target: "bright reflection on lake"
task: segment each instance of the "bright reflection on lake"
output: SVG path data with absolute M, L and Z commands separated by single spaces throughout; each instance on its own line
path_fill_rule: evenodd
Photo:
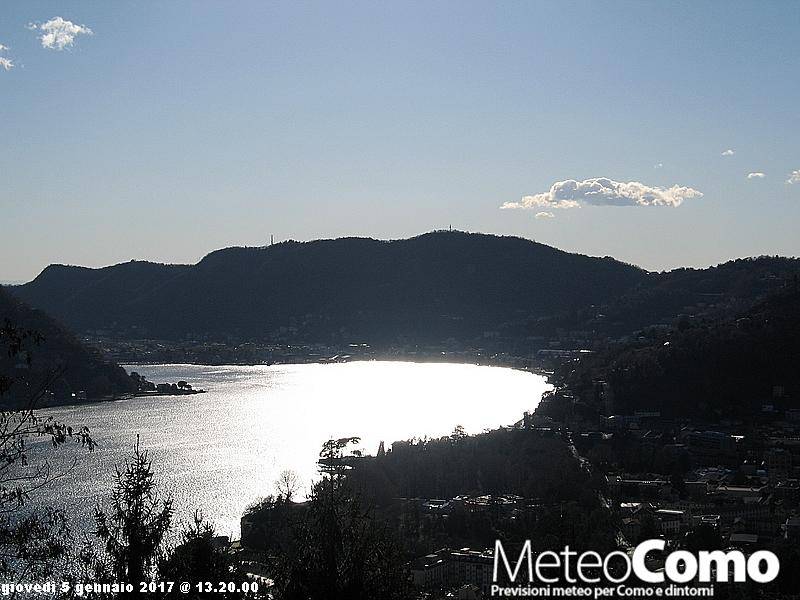
M 388 450 L 393 440 L 450 434 L 457 424 L 472 433 L 518 421 L 525 410 L 534 410 L 548 385 L 543 377 L 512 369 L 467 365 L 372 361 L 322 365 L 234 366 L 163 365 L 127 366 L 155 383 L 185 381 L 208 392 L 199 395 L 138 398 L 115 402 L 48 409 L 40 412 L 79 427 L 87 424 L 99 446 L 94 453 L 77 452 L 79 463 L 74 472 L 52 484 L 43 501 L 68 508 L 73 520 L 87 526 L 87 515 L 111 488 L 114 463 L 122 463 L 140 433 L 142 447 L 148 450 L 162 487 L 173 494 L 178 519 L 186 520 L 196 507 L 216 523 L 219 533 L 238 536 L 240 515 L 249 503 L 274 491 L 274 482 L 282 469 L 297 471 L 307 488 L 316 475 L 316 462 L 321 444 L 330 437 L 361 436 L 364 451 L 373 455 L 383 439 Z M 56 466 L 76 454 L 75 450 L 52 452 Z

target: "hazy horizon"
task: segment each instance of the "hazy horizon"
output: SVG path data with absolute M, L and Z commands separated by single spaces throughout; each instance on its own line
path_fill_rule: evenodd
M 250 0 L 235 5 L 178 1 L 164 5 L 35 1 L 0 5 L 1 168 L 5 176 L 0 195 L 0 280 L 29 281 L 52 262 L 98 267 L 133 259 L 192 264 L 210 251 L 231 246 L 268 244 L 269 238 L 305 240 L 349 236 L 400 238 L 446 227 L 525 237 L 571 252 L 612 257 L 652 270 L 707 266 L 743 256 L 800 255 L 800 142 L 789 132 L 800 130 L 800 54 L 796 37 L 800 18 L 798 3 L 510 3 L 499 5 L 465 2 L 364 5 L 352 3 L 267 4 Z

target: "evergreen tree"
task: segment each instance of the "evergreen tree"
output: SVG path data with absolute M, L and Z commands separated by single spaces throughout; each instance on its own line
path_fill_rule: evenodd
M 108 512 L 99 506 L 95 511 L 96 530 L 93 534 L 103 547 L 99 552 L 87 545 L 82 555 L 83 561 L 95 581 L 131 582 L 138 593 L 139 583 L 150 579 L 161 554 L 164 537 L 172 523 L 173 510 L 171 498 L 160 499 L 157 494 L 151 462 L 146 451 L 140 450 L 138 436 L 132 458 L 125 463 L 124 469 L 116 468 L 110 509 Z

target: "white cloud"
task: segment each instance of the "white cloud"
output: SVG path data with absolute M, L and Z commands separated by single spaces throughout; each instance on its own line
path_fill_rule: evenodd
M 80 35 L 93 35 L 93 31 L 88 27 L 84 25 L 78 25 L 59 16 L 51 19 L 43 24 L 37 23 L 30 23 L 28 26 L 29 29 L 42 32 L 39 38 L 43 47 L 49 49 L 62 50 L 73 46 L 75 38 Z
M 663 163 L 659 162 L 660 163 L 656 163 L 654 166 L 655 169 L 659 169 L 663 168 Z
M 7 71 L 11 70 L 15 66 L 12 60 L 8 58 L 0 56 L 0 69 Z M 0 52 L 4 52 L 9 50 L 9 47 L 2 44 L 0 44 Z
M 800 170 L 794 170 L 789 176 L 787 180 L 786 181 L 787 184 L 791 184 L 800 183 Z
M 521 198 L 519 202 L 507 202 L 500 206 L 501 209 L 528 209 L 545 208 L 556 209 L 577 208 L 581 206 L 577 201 L 565 199 L 560 199 L 550 192 L 546 192 L 532 196 L 525 196 Z M 554 186 L 567 182 L 557 182 Z
M 734 150 L 730 149 L 727 149 L 720 154 L 723 156 L 732 156 L 735 154 Z
M 554 183 L 549 191 L 530 196 L 524 196 L 517 202 L 505 202 L 500 209 L 559 209 L 578 208 L 583 204 L 598 206 L 666 206 L 677 207 L 686 199 L 703 197 L 701 192 L 689 187 L 674 185 L 668 188 L 652 187 L 635 181 L 627 182 L 619 182 L 604 178 L 594 178 L 581 181 L 569 180 Z
M 536 219 L 551 219 L 555 217 L 555 213 L 545 211 L 541 211 L 536 213 L 535 216 Z
M 754 179 L 758 178 L 761 179 L 765 178 L 765 173 L 761 172 L 751 172 L 747 175 L 747 179 Z

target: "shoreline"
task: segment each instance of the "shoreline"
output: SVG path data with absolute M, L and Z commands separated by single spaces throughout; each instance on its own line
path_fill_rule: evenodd
M 159 366 L 176 365 L 217 367 L 228 366 L 280 366 L 313 364 L 322 365 L 343 364 L 357 362 L 404 362 L 418 364 L 446 364 L 469 365 L 482 367 L 505 368 L 541 376 L 546 378 L 549 384 L 549 379 L 553 374 L 553 370 L 544 367 L 541 363 L 532 365 L 519 365 L 518 361 L 528 361 L 532 359 L 514 357 L 507 361 L 475 362 L 468 360 L 451 360 L 455 357 L 436 357 L 432 356 L 422 357 L 396 356 L 366 357 L 353 356 L 334 359 L 324 359 L 263 362 L 170 362 L 158 361 L 122 362 L 118 364 L 126 370 L 130 367 L 143 366 Z
M 506 361 L 476 362 L 465 360 L 452 360 L 453 356 L 441 357 L 435 355 L 422 357 L 395 356 L 375 357 L 362 357 L 354 356 L 332 360 L 279 361 L 269 363 L 261 362 L 216 363 L 202 362 L 124 362 L 118 364 L 129 372 L 130 367 L 153 366 L 203 366 L 212 367 L 235 366 L 260 366 L 317 365 L 329 365 L 359 362 L 402 362 L 418 364 L 450 364 L 509 369 L 543 377 L 548 385 L 553 385 L 550 378 L 554 372 L 540 364 L 532 365 L 520 365 L 517 361 L 530 360 L 516 357 Z M 36 407 L 35 410 L 41 410 L 55 408 L 75 407 L 147 397 L 159 397 L 190 396 L 207 393 L 206 388 L 178 393 L 154 392 L 133 392 L 90 399 L 81 402 L 57 401 Z
M 54 408 L 74 407 L 126 400 L 135 398 L 150 397 L 190 396 L 207 393 L 206 389 L 196 389 L 198 390 L 183 391 L 175 393 L 154 391 L 132 392 L 116 395 L 108 395 L 84 400 L 79 402 L 75 402 L 70 399 L 63 401 L 56 400 L 32 408 L 37 411 Z M 15 410 L 6 408 L 2 410 Z

